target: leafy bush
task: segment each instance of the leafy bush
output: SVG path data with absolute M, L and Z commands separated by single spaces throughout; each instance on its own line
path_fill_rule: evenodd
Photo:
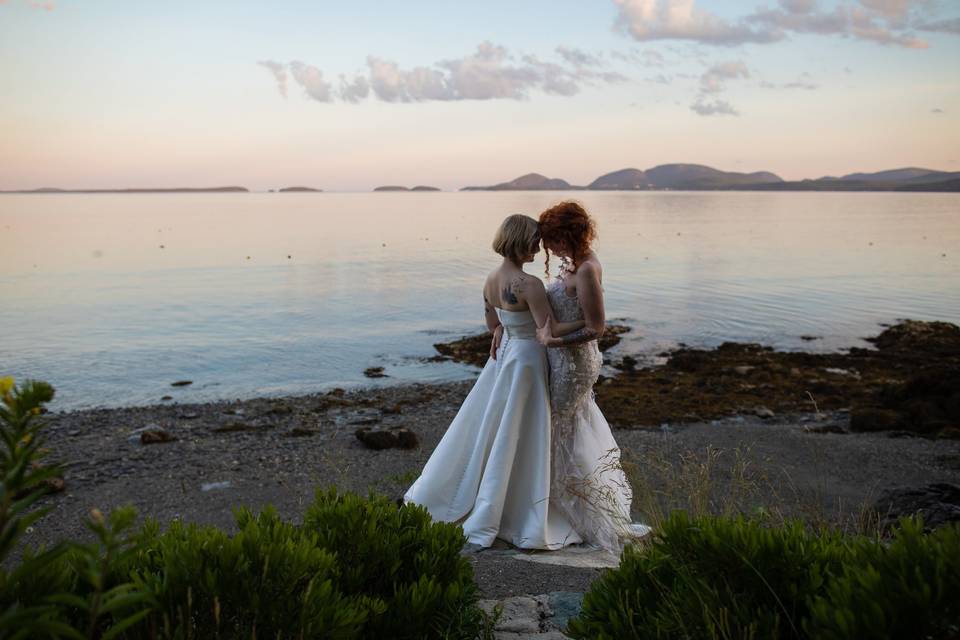
M 338 495 L 334 488 L 324 492 L 318 490 L 315 501 L 305 513 L 304 529 L 318 534 L 318 546 L 337 553 L 341 568 L 340 585 L 346 594 L 364 593 L 386 602 L 386 611 L 371 617 L 366 629 L 374 637 L 398 638 L 471 636 L 485 627 L 484 616 L 475 604 L 478 596 L 471 565 L 460 553 L 466 540 L 459 526 L 447 523 L 433 523 L 425 508 L 409 504 L 399 509 L 386 497 L 371 495 L 367 500 L 351 494 Z
M 424 508 L 409 505 L 399 508 L 383 496 L 338 495 L 334 489 L 318 492 L 302 526 L 282 521 L 272 506 L 255 515 L 244 507 L 235 511 L 238 533 L 230 535 L 215 527 L 172 522 L 165 533 L 150 519 L 135 531 L 136 512 L 130 507 L 117 509 L 108 517 L 93 509 L 87 525 L 96 538 L 92 544 L 67 543 L 48 549 L 26 550 L 22 562 L 9 572 L 0 570 L 0 638 L 333 638 L 472 638 L 491 635 L 492 623 L 477 606 L 477 589 L 469 562 L 459 554 L 465 539 L 459 526 L 433 522 Z M 39 415 L 43 404 L 53 397 L 53 389 L 44 383 L 28 382 L 16 389 L 11 378 L 0 379 L 0 430 L 4 443 L 0 513 L 0 561 L 5 560 L 26 528 L 46 511 L 29 509 L 43 493 L 42 481 L 60 471 L 58 466 L 39 468 L 32 464 L 42 456 Z
M 960 637 L 960 526 L 942 526 L 929 534 L 924 534 L 922 522 L 903 519 L 889 545 L 878 545 L 867 539 L 858 539 L 850 547 L 842 569 L 812 601 L 810 620 L 804 625 L 813 637 L 826 639 L 853 638 L 923 638 Z
M 922 638 L 957 632 L 960 614 L 957 604 L 960 582 L 960 527 L 945 528 L 925 537 L 920 524 L 905 520 L 889 545 L 867 537 L 847 537 L 835 532 L 810 533 L 798 521 L 772 529 L 753 519 L 704 517 L 692 519 L 679 511 L 669 517 L 648 547 L 628 547 L 617 569 L 605 573 L 586 594 L 580 616 L 570 622 L 570 633 L 577 638 Z

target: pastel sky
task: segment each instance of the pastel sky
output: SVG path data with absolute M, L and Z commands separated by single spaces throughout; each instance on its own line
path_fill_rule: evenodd
M 240 185 L 256 190 L 304 184 L 333 191 L 366 190 L 380 184 L 428 184 L 447 189 L 506 181 L 531 170 L 582 185 L 611 170 L 676 162 L 700 163 L 735 171 L 771 170 L 787 180 L 911 166 L 960 171 L 960 3 L 956 0 L 784 0 L 776 1 L 655 0 L 313 1 L 238 1 L 0 0 L 0 190 L 52 186 L 79 188 Z

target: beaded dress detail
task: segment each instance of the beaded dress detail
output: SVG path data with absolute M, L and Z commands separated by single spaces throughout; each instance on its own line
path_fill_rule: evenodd
M 559 509 L 586 543 L 619 553 L 625 539 L 638 532 L 631 527 L 630 512 L 632 493 L 620 463 L 620 450 L 604 417 L 595 402 L 593 390 L 602 366 L 602 359 L 597 340 L 570 346 L 546 349 L 549 363 L 551 410 L 551 503 Z M 549 283 L 546 291 L 557 322 L 571 322 L 584 319 L 584 315 L 578 297 L 567 295 L 565 279 L 569 269 L 562 265 L 560 274 Z

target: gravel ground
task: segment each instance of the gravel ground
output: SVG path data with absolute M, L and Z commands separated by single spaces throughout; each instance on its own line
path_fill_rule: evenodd
M 376 490 L 398 498 L 421 469 L 470 389 L 470 382 L 439 385 L 418 385 L 274 399 L 81 411 L 48 414 L 47 443 L 51 458 L 67 462 L 66 491 L 43 498 L 54 509 L 34 526 L 24 540 L 29 544 L 48 543 L 69 537 L 86 539 L 82 521 L 89 509 L 129 504 L 164 523 L 176 518 L 233 529 L 232 508 L 245 504 L 255 509 L 272 503 L 284 517 L 299 522 L 316 488 L 334 484 L 347 491 Z M 743 499 L 751 506 L 764 506 L 788 513 L 840 522 L 849 512 L 888 488 L 921 486 L 931 482 L 960 482 L 960 441 L 889 437 L 883 434 L 817 433 L 810 429 L 843 430 L 848 421 L 845 413 L 837 412 L 816 418 L 805 414 L 771 417 L 739 416 L 711 422 L 653 429 L 617 430 L 615 436 L 646 487 L 668 483 L 671 470 L 693 462 L 707 465 L 714 495 L 729 483 L 737 449 L 747 461 L 753 489 Z M 522 562 L 510 557 L 513 551 L 495 549 L 471 554 L 484 598 L 563 591 L 584 592 L 600 570 Z M 419 434 L 421 445 L 413 450 L 368 450 L 353 434 L 361 426 L 380 428 L 404 426 Z M 177 440 L 143 446 L 138 436 L 143 429 L 164 429 Z M 689 497 L 676 491 L 663 499 L 668 505 Z

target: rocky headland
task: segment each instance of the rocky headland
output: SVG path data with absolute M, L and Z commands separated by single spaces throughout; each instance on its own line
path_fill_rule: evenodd
M 612 191 L 661 190 L 775 190 L 800 191 L 960 191 L 960 173 L 918 168 L 905 168 L 866 173 L 853 173 L 838 177 L 831 176 L 795 181 L 786 181 L 774 173 L 767 171 L 759 171 L 748 173 L 725 171 L 704 165 L 687 163 L 661 164 L 645 170 L 626 168 L 601 175 L 586 186 L 577 186 L 558 178 L 550 178 L 538 173 L 526 174 L 510 181 L 488 186 L 465 186 L 462 191 L 543 190 L 601 190 Z

